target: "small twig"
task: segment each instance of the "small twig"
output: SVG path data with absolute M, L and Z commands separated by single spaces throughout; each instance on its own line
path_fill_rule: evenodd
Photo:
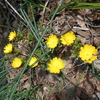
M 15 9 L 7 0 L 4 1 L 13 9 L 13 10 L 24 22 L 25 20 L 23 18 Z
M 83 64 L 87 64 L 84 62 L 75 66 L 74 67 L 74 68 L 80 66 L 85 65 Z
M 87 28 L 83 28 L 74 26 L 73 28 L 75 29 L 86 30 L 90 30 Z
M 90 39 L 90 44 L 94 45 L 93 44 L 94 36 L 91 28 L 90 30 L 90 36 L 91 34 Z
M 62 55 L 67 48 L 67 46 L 65 46 L 59 55 L 60 59 L 62 56 Z
M 72 28 L 72 27 L 69 23 L 69 21 L 73 18 L 68 18 L 67 22 L 66 20 L 68 26 L 70 27 L 68 28 Z
M 45 9 L 47 8 L 45 8 L 43 9 L 43 13 L 42 17 L 44 18 Z M 49 0 L 47 0 L 44 6 L 46 7 L 48 4 Z
M 45 10 L 47 8 L 44 8 L 43 11 L 42 18 L 42 22 L 44 22 L 44 18 Z M 46 7 L 47 6 L 49 2 L 49 0 L 47 0 L 44 6 Z

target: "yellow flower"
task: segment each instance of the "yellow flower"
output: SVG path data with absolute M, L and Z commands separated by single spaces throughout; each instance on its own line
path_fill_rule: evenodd
M 34 63 L 35 63 L 36 60 L 37 62 L 37 58 L 36 57 L 32 57 L 28 65 L 30 66 Z M 38 65 L 38 61 L 33 67 L 32 65 L 32 68 L 37 66 Z
M 17 36 L 15 30 L 14 32 L 10 32 L 9 36 L 8 37 L 9 41 L 13 41 L 16 37 Z
M 22 64 L 22 62 L 20 58 L 14 58 L 12 62 L 12 67 L 15 68 L 19 68 Z
M 52 73 L 60 73 L 60 70 L 64 68 L 65 64 L 63 60 L 59 58 L 56 57 L 54 58 L 51 60 L 50 59 L 50 63 L 47 65 L 50 66 L 46 69 L 48 70 Z
M 74 31 L 73 33 L 72 31 L 67 33 L 63 35 L 62 34 L 60 41 L 61 39 L 62 44 L 66 45 L 70 45 L 70 44 L 74 43 L 74 41 L 76 38 L 75 33 L 74 35 Z
M 47 37 L 46 41 L 47 39 L 46 43 L 49 48 L 55 48 L 56 47 L 58 43 L 58 39 L 56 35 L 52 34 L 48 37 Z
M 80 48 L 79 56 L 84 62 L 89 63 L 93 63 L 91 62 L 97 59 L 98 50 L 94 47 L 94 46 L 86 44 L 87 45 L 83 45 L 85 46 Z
M 13 45 L 9 43 L 10 44 L 7 44 L 4 48 L 4 53 L 11 53 L 13 49 Z

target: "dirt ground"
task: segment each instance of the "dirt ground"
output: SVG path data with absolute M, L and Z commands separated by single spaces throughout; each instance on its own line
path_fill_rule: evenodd
M 42 87 L 43 88 L 39 88 L 36 92 L 37 100 L 42 100 L 39 98 L 42 98 L 44 100 L 67 100 L 68 97 L 68 100 L 100 100 L 100 80 L 93 76 L 92 71 L 91 72 L 92 66 L 90 65 L 84 64 L 82 65 L 79 60 L 80 59 L 74 58 L 70 58 L 70 54 L 69 54 L 67 59 L 66 60 L 66 65 L 64 69 L 63 70 L 63 74 L 61 73 L 56 75 L 54 74 L 49 73 L 49 72 L 42 69 L 41 66 L 36 67 L 34 71 L 36 74 L 34 78 L 32 80 L 31 73 L 31 69 L 22 77 L 21 81 L 25 83 L 20 87 L 19 86 L 18 90 L 22 88 L 28 88 L 30 85 L 30 81 L 32 81 L 33 85 L 33 87 L 38 85 Z M 75 32 L 75 33 L 77 36 L 81 41 L 83 45 L 87 43 L 90 44 L 91 44 L 99 48 L 100 42 L 100 10 L 98 9 L 83 9 L 75 10 L 63 9 L 62 11 L 58 12 L 53 21 L 51 25 L 51 27 L 54 27 L 58 35 L 63 33 L 70 29 Z M 8 13 L 6 15 L 8 19 L 8 22 L 12 25 L 7 26 L 8 24 L 3 16 L 2 11 L 0 13 L 0 25 L 6 25 L 3 27 L 0 26 L 0 57 L 3 57 L 4 55 L 2 51 L 3 51 L 3 48 L 7 41 L 6 40 L 7 37 L 9 32 L 12 30 L 10 29 L 15 29 L 16 31 L 16 26 L 17 26 L 20 20 L 14 16 L 13 15 L 15 14 L 9 13 L 13 11 L 8 7 L 4 8 L 4 6 L 2 6 L 4 11 Z M 37 9 L 39 13 L 36 13 L 38 28 L 40 23 L 43 17 L 44 17 L 44 23 L 43 28 L 45 28 L 49 21 L 50 20 L 49 11 L 42 12 L 44 11 L 40 9 Z M 47 0 L 48 2 L 47 7 L 48 7 L 53 11 L 58 7 L 60 0 Z M 17 75 L 21 73 L 22 69 L 20 68 L 18 69 L 13 69 L 9 70 L 9 74 L 7 77 L 11 78 L 15 78 Z M 23 47 L 17 47 L 21 49 L 21 50 L 25 50 L 23 51 L 24 55 L 26 53 L 27 55 L 28 51 Z M 95 72 L 96 75 L 100 76 L 100 72 L 99 70 L 95 70 L 96 74 Z M 25 45 L 26 40 L 24 38 L 23 40 L 19 42 Z M 10 67 L 9 63 L 7 61 L 6 63 L 6 67 Z M 73 93 L 70 92 L 72 91 L 68 91 L 68 88 L 72 90 Z M 49 31 L 48 30 L 48 34 L 50 34 L 53 32 Z M 84 72 L 84 70 L 86 66 L 88 66 L 86 70 Z M 65 4 L 66 3 L 70 0 L 65 0 Z M 13 2 L 12 3 L 13 6 L 17 7 L 19 6 L 15 6 Z M 10 81 L 11 80 L 7 80 L 8 84 Z M 28 48 L 29 51 L 32 48 Z M 97 1 L 96 1 L 94 2 L 99 2 Z M 74 98 L 75 96 L 76 98 L 76 99 Z M 19 3 L 18 1 L 17 4 Z

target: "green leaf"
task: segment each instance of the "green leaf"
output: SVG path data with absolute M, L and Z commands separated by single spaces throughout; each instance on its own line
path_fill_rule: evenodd
M 75 57 L 78 56 L 79 50 L 80 52 L 80 46 L 81 48 L 82 44 L 79 38 L 75 38 L 77 39 L 75 40 L 73 45 L 74 49 L 72 54 L 71 57 Z

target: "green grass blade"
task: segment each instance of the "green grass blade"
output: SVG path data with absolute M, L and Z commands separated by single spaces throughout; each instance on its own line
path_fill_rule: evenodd
M 34 24 L 35 30 L 36 28 L 36 33 L 38 33 L 38 29 L 36 23 L 35 16 L 34 15 L 34 11 L 32 9 L 32 5 L 30 3 L 30 8 L 32 15 Z
M 96 75 L 95 76 L 95 72 L 94 63 L 92 63 L 92 72 L 94 75 L 93 76 L 100 80 L 100 77 Z
M 74 6 L 69 8 L 70 9 L 99 9 L 100 7 L 100 3 L 79 3 Z
M 95 74 L 94 67 L 94 63 L 92 63 L 92 73 Z
M 30 29 L 32 33 L 38 42 L 39 40 L 40 36 L 41 37 L 38 32 L 39 31 L 35 29 L 32 23 L 29 19 L 28 16 L 25 11 L 21 9 L 21 12 L 24 18 Z M 43 41 L 40 42 L 42 52 L 44 53 L 43 46 Z
M 64 79 L 64 83 L 66 87 L 65 86 L 66 90 L 70 91 L 69 92 L 69 94 L 66 99 L 67 100 L 68 100 L 70 94 L 71 95 L 75 98 L 74 99 L 76 100 L 76 97 L 74 93 L 73 94 L 73 90 L 68 87 L 66 81 L 65 83 L 66 78 L 63 74 L 62 77 L 63 81 Z
M 96 75 L 93 76 L 100 80 L 100 77 Z
M 100 6 L 100 3 L 79 3 L 75 6 Z

